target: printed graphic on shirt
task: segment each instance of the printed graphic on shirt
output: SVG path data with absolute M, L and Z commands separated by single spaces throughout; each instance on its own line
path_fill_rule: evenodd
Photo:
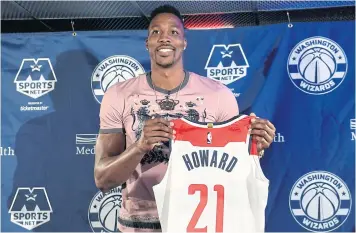
M 140 96 L 136 95 L 138 96 L 133 97 L 130 114 L 133 119 L 131 129 L 135 133 L 136 141 L 140 138 L 144 125 L 145 121 L 153 117 L 158 118 L 174 119 L 183 118 L 183 117 L 192 121 L 200 121 L 204 122 L 207 118 L 207 113 L 205 108 L 200 114 L 197 109 L 197 108 L 203 104 L 204 98 L 198 97 L 187 102 L 182 101 L 178 100 L 171 96 L 167 95 L 164 97 L 157 98 L 157 100 L 148 100 L 144 98 L 140 100 Z M 154 147 L 154 149 L 145 155 L 141 161 L 142 165 L 146 164 L 157 163 L 168 163 L 169 159 L 169 143 L 167 142 L 159 146 Z

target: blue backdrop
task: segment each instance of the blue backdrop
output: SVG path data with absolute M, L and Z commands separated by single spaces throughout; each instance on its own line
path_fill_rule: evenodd
M 295 23 L 291 29 L 285 24 L 232 29 L 187 31 L 188 46 L 184 58 L 186 69 L 223 82 L 234 92 L 242 113 L 254 112 L 260 117 L 266 118 L 273 122 L 278 131 L 274 142 L 261 161 L 265 174 L 270 180 L 270 191 L 266 215 L 266 231 L 272 232 L 335 231 L 349 232 L 355 229 L 355 85 L 355 22 L 326 22 L 322 23 Z M 105 201 L 114 196 L 120 198 L 120 186 L 104 197 L 95 186 L 93 176 L 95 144 L 99 123 L 98 115 L 105 81 L 120 74 L 119 68 L 125 67 L 133 74 L 150 69 L 149 57 L 145 47 L 146 31 L 127 31 L 101 32 L 79 32 L 75 37 L 70 33 L 2 34 L 1 113 L 1 215 L 2 231 L 72 231 L 115 232 L 115 222 L 111 220 L 103 221 L 106 210 L 101 208 Z

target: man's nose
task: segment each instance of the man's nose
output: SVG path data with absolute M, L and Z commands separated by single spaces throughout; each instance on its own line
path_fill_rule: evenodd
M 159 42 L 162 43 L 169 43 L 171 42 L 170 35 L 169 37 L 168 33 L 161 33 L 159 38 Z

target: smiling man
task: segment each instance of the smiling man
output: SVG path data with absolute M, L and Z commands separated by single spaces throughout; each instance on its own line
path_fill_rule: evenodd
M 232 92 L 224 85 L 216 81 L 195 74 L 184 69 L 182 55 L 187 46 L 182 18 L 178 10 L 170 6 L 162 6 L 152 12 L 146 43 L 146 47 L 150 55 L 151 63 L 151 72 L 133 79 L 118 83 L 109 88 L 103 98 L 100 113 L 100 131 L 96 146 L 95 169 L 95 181 L 98 188 L 105 192 L 122 184 L 122 207 L 118 216 L 119 230 L 123 232 L 140 232 L 161 231 L 154 195 L 152 187 L 161 182 L 166 171 L 169 158 L 169 148 L 168 141 L 173 138 L 175 133 L 169 120 L 184 117 L 192 121 L 209 122 L 220 122 L 225 121 L 239 114 L 238 104 Z M 257 119 L 251 125 L 252 133 L 257 140 L 259 151 L 268 148 L 273 141 L 275 129 L 271 123 L 263 119 Z

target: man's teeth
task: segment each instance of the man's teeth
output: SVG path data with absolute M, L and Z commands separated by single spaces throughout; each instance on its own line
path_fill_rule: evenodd
M 171 49 L 159 49 L 159 51 L 164 52 L 169 52 L 173 50 Z

